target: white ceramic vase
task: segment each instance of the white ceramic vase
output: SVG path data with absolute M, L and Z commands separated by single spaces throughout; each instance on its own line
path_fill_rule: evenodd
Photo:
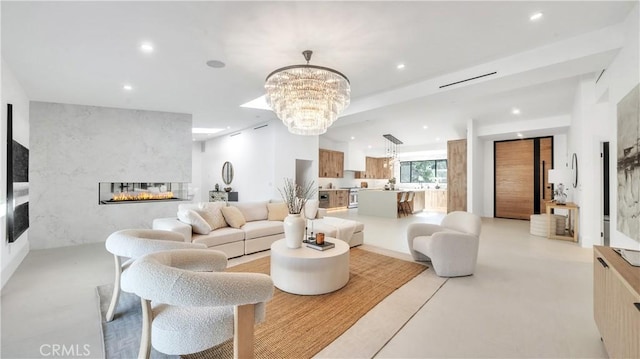
M 301 248 L 305 230 L 305 219 L 299 214 L 289 214 L 284 220 L 284 231 L 286 244 L 288 248 Z

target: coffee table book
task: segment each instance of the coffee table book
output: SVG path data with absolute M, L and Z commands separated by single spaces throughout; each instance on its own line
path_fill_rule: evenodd
M 321 244 L 311 243 L 307 243 L 306 246 L 313 249 L 323 251 L 335 247 L 335 244 L 331 242 L 325 241 L 324 243 L 320 245 Z

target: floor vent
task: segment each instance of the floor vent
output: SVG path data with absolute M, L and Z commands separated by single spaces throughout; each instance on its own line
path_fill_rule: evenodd
M 440 86 L 439 87 L 439 88 L 443 88 L 454 85 L 477 79 L 497 74 L 497 72 L 492 72 L 490 73 L 489 73 L 481 75 L 466 79 L 451 83 Z

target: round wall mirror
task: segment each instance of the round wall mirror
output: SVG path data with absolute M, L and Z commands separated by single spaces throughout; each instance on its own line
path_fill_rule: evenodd
M 222 169 L 222 177 L 223 181 L 226 185 L 230 185 L 233 180 L 234 174 L 233 168 L 232 164 L 228 161 L 227 161 L 223 164 Z

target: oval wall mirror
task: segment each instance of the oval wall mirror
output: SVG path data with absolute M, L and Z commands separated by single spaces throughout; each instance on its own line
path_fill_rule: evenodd
M 573 182 L 572 184 L 573 188 L 577 188 L 578 184 L 578 162 L 576 153 L 573 153 L 572 158 L 572 164 L 571 166 L 573 174 Z
M 222 177 L 223 181 L 226 185 L 230 185 L 233 180 L 234 174 L 233 168 L 232 164 L 228 161 L 227 161 L 223 164 L 222 169 Z

